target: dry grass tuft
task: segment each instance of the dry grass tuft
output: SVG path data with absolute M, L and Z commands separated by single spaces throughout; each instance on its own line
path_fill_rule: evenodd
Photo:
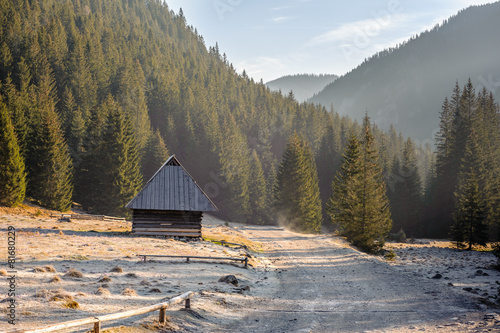
M 87 297 L 88 295 L 86 293 L 82 292 L 79 292 L 75 295 L 78 297 Z
M 121 267 L 117 266 L 116 266 L 110 270 L 110 272 L 121 273 L 123 273 L 123 269 Z
M 57 272 L 55 268 L 51 265 L 46 265 L 48 266 L 44 266 L 45 271 L 48 272 L 56 273 Z
M 7 274 L 7 272 L 6 271 L 2 269 L 1 271 L 0 269 L 0 276 L 6 276 Z
M 146 280 L 142 280 L 140 283 L 140 285 L 145 286 L 150 286 L 151 284 L 150 282 Z
M 58 276 L 54 276 L 50 281 L 49 279 L 49 283 L 56 283 L 61 282 L 61 278 Z
M 47 299 L 50 301 L 72 301 L 73 297 L 68 292 L 63 289 L 53 290 L 42 289 L 35 293 L 34 297 Z
M 221 240 L 226 242 L 240 244 L 244 245 L 248 250 L 255 252 L 263 252 L 262 243 L 252 241 L 246 238 L 242 235 L 239 235 L 235 233 L 231 234 L 227 230 L 221 229 L 214 230 L 203 230 L 203 239 L 210 242 L 217 243 L 221 241 Z
M 49 300 L 52 301 L 73 301 L 73 298 L 69 293 L 62 289 L 58 289 L 58 290 L 49 292 L 52 294 Z
M 134 289 L 129 288 L 125 288 L 122 292 L 122 295 L 127 296 L 138 296 L 138 295 Z
M 96 295 L 107 296 L 111 295 L 111 293 L 108 289 L 101 287 L 99 287 L 97 291 L 95 293 Z
M 82 278 L 85 276 L 80 271 L 70 268 L 66 274 L 64 274 L 65 277 L 78 278 Z
M 102 278 L 97 281 L 99 282 L 109 282 L 113 280 L 109 277 L 107 276 L 106 276 L 102 277 Z
M 46 272 L 45 268 L 41 267 L 35 267 L 33 270 L 33 272 L 37 273 L 42 272 Z
M 62 235 L 60 236 L 65 235 L 63 231 L 61 230 L 60 229 L 59 235 Z M 57 228 L 56 226 L 55 228 Z
M 149 293 L 162 293 L 160 289 L 158 288 L 153 288 L 149 290 Z
M 45 289 L 44 289 L 37 291 L 34 295 L 34 297 L 39 298 L 48 298 L 51 294 L 51 292 Z
M 127 273 L 125 276 L 129 278 L 138 278 L 138 275 L 135 273 Z
M 68 300 L 62 304 L 63 307 L 72 309 L 76 309 L 80 308 L 79 303 L 77 301 L 73 300 Z

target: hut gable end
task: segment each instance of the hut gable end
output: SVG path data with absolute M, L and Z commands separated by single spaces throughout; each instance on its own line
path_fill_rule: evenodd
M 195 211 L 199 212 L 206 211 L 218 211 L 217 207 L 203 191 L 191 176 L 180 163 L 173 154 L 151 178 L 144 187 L 125 207 L 134 210 L 184 211 Z

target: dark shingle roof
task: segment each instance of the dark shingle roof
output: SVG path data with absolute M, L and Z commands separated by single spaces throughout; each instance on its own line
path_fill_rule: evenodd
M 208 197 L 184 168 L 173 154 L 152 177 L 143 188 L 126 206 L 126 208 L 133 209 L 168 210 L 193 211 L 216 211 L 218 210 L 214 203 Z

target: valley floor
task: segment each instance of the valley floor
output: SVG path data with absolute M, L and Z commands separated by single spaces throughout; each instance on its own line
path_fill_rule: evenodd
M 414 244 L 388 243 L 398 256 L 394 261 L 364 254 L 351 247 L 344 239 L 327 235 L 306 235 L 290 232 L 278 227 L 250 226 L 226 222 L 207 216 L 204 220 L 204 236 L 245 244 L 256 251 L 228 248 L 206 241 L 189 242 L 132 236 L 128 234 L 130 223 L 94 221 L 60 222 L 46 213 L 30 212 L 0 211 L 0 230 L 2 235 L 0 247 L 1 270 L 7 270 L 6 231 L 9 225 L 17 229 L 17 325 L 13 327 L 4 320 L 0 321 L 0 331 L 39 327 L 54 323 L 143 307 L 191 290 L 201 292 L 192 302 L 192 312 L 173 307 L 169 313 L 169 323 L 163 329 L 157 326 L 157 312 L 103 325 L 107 331 L 116 333 L 165 331 L 188 332 L 481 332 L 500 330 L 500 316 L 495 306 L 500 272 L 491 269 L 496 260 L 490 252 L 455 251 L 445 241 L 419 240 Z M 178 259 L 141 262 L 138 254 L 158 254 L 228 256 L 250 255 L 251 268 L 243 269 L 240 263 L 195 261 L 188 262 Z M 239 280 L 238 287 L 217 281 L 229 273 Z M 0 285 L 0 299 L 8 297 L 5 283 Z M 83 277 L 71 277 L 66 274 L 71 269 L 81 272 Z M 76 309 L 67 307 L 69 298 L 79 303 Z M 7 313 L 7 302 L 0 304 L 0 312 Z M 81 333 L 92 327 L 81 327 Z

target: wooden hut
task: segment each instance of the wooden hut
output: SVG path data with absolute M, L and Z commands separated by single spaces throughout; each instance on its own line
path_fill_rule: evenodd
M 132 233 L 142 235 L 171 236 L 201 237 L 201 223 L 203 211 L 217 211 L 217 208 L 173 154 L 152 177 L 143 188 L 125 207 L 133 210 L 132 221 Z

